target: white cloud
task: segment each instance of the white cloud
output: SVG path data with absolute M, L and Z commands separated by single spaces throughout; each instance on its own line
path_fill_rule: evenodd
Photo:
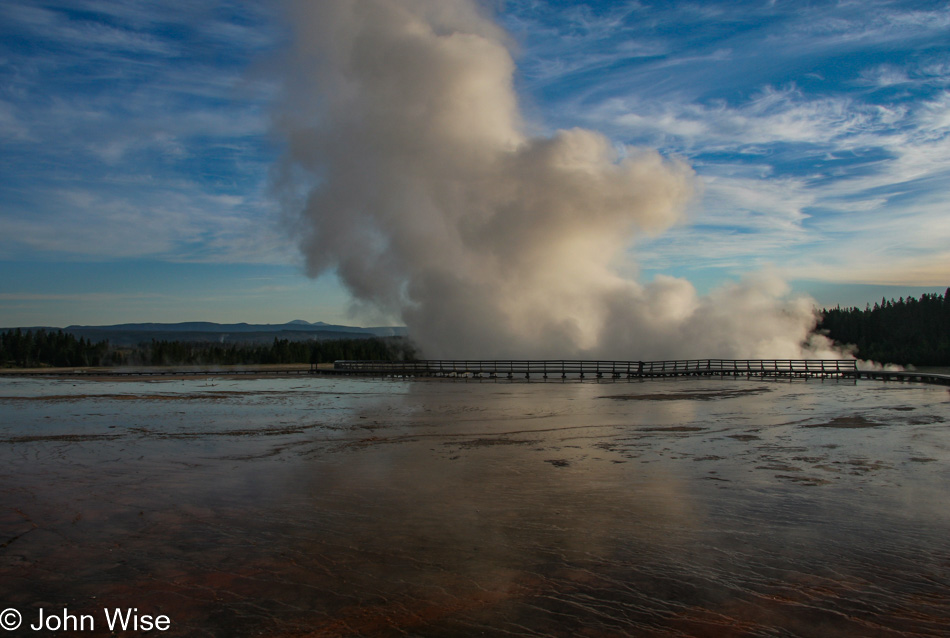
M 638 96 L 615 97 L 588 111 L 586 120 L 599 120 L 618 133 L 684 149 L 705 151 L 722 149 L 742 153 L 749 147 L 785 142 L 826 146 L 836 140 L 840 147 L 849 148 L 866 141 L 854 136 L 891 130 L 897 118 L 905 114 L 901 110 L 857 103 L 850 97 L 807 99 L 799 89 L 780 90 L 767 86 L 747 101 L 737 106 L 731 106 L 721 101 L 705 104 L 690 102 L 647 102 Z
M 122 301 L 148 299 L 159 299 L 167 296 L 154 293 L 122 293 L 100 292 L 88 292 L 72 294 L 40 293 L 0 293 L 0 301 L 9 302 L 21 302 L 25 301 L 52 302 L 61 301 L 91 303 L 113 303 L 117 301 Z
M 885 64 L 872 68 L 863 70 L 860 74 L 859 84 L 861 84 L 878 87 L 889 87 L 904 84 L 912 81 L 908 75 L 906 69 L 900 68 L 890 64 Z
M 253 56 L 275 44 L 279 34 L 267 9 L 252 3 L 168 5 L 132 1 L 82 0 L 38 4 L 26 0 L 0 5 L 0 19 L 32 47 L 3 47 L 0 90 L 0 138 L 9 144 L 0 189 L 0 255 L 8 258 L 36 253 L 82 259 L 136 257 L 171 260 L 286 263 L 289 242 L 277 228 L 273 207 L 266 200 L 269 79 L 247 72 Z
M 814 95 L 801 88 L 779 89 L 767 86 L 747 100 L 730 103 L 721 100 L 703 103 L 669 96 L 662 100 L 649 100 L 643 93 L 619 95 L 577 109 L 573 115 L 590 127 L 609 129 L 617 138 L 666 148 L 690 157 L 705 186 L 703 200 L 692 220 L 698 227 L 671 231 L 671 235 L 636 247 L 646 266 L 675 265 L 687 253 L 693 268 L 708 266 L 737 271 L 773 260 L 785 264 L 785 272 L 794 277 L 930 286 L 948 274 L 943 246 L 950 244 L 946 211 L 950 174 L 950 93 L 941 92 L 928 99 L 875 104 L 868 95 L 848 92 Z M 930 81 L 895 67 L 878 67 L 861 75 L 874 88 L 899 83 L 920 87 Z
M 29 126 L 21 120 L 16 111 L 16 107 L 8 102 L 0 100 L 0 140 L 19 142 L 27 142 L 33 140 Z
M 102 23 L 73 20 L 59 12 L 34 6 L 28 6 L 20 4 L 3 5 L 2 13 L 7 19 L 36 36 L 48 40 L 64 45 L 78 46 L 88 51 L 99 48 L 173 57 L 178 53 L 175 47 L 169 45 L 169 41 L 164 41 L 149 34 L 136 32 L 132 30 L 113 27 Z
M 241 196 L 206 194 L 193 185 L 182 184 L 177 192 L 171 194 L 165 188 L 138 188 L 128 192 L 85 189 L 55 190 L 48 193 L 34 211 L 17 210 L 0 216 L 0 249 L 0 258 L 14 259 L 27 253 L 58 254 L 71 258 L 98 258 L 107 259 L 140 257 L 174 261 L 242 263 L 286 263 L 294 251 L 292 243 L 278 226 L 267 205 Z

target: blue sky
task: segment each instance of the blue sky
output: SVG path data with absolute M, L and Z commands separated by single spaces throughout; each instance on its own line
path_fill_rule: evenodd
M 661 273 L 686 278 L 703 291 L 761 268 L 772 268 L 823 304 L 852 304 L 946 288 L 950 281 L 950 8 L 945 2 L 581 2 L 510 0 L 497 9 L 497 20 L 511 33 L 521 107 L 538 135 L 573 126 L 599 130 L 617 143 L 648 147 L 687 160 L 703 183 L 685 224 L 631 246 L 644 282 Z M 0 326 L 208 320 L 280 323 L 292 319 L 368 325 L 393 322 L 391 317 L 348 313 L 348 296 L 331 274 L 309 280 L 270 183 L 281 142 L 270 133 L 275 72 L 288 32 L 271 2 L 152 2 L 93 0 L 54 2 L 6 0 L 0 14 Z

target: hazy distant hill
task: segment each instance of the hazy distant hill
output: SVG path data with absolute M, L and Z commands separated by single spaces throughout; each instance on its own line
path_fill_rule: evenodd
M 406 336 L 406 329 L 402 327 L 372 327 L 366 328 L 327 324 L 322 322 L 310 323 L 300 319 L 283 324 L 221 324 L 209 322 L 155 323 L 133 323 L 102 326 L 90 326 L 72 325 L 62 329 L 64 332 L 96 342 L 106 340 L 115 345 L 133 345 L 154 339 L 162 341 L 240 343 L 270 343 L 276 338 L 297 341 L 368 338 L 378 336 Z M 58 328 L 46 328 L 54 331 Z

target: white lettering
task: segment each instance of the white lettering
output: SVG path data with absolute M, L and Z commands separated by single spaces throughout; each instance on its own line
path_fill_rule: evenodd
M 116 608 L 111 615 L 109 609 L 103 609 L 104 613 L 106 617 L 108 626 L 110 631 L 114 631 L 118 628 L 124 631 L 129 629 L 129 623 L 133 616 L 132 609 L 126 609 L 124 618 L 122 615 L 122 610 Z
M 166 631 L 170 628 L 171 622 L 168 616 L 164 615 L 153 616 L 144 614 L 140 616 L 137 608 L 115 609 L 103 609 L 106 621 L 110 631 L 149 631 L 153 630 Z
M 36 625 L 30 625 L 30 628 L 34 631 L 38 631 L 45 628 L 45 626 L 43 623 L 43 610 L 41 607 L 39 610 L 39 616 Z
M 64 608 L 61 615 L 44 615 L 44 611 L 41 607 L 39 611 L 38 618 L 35 624 L 29 626 L 34 631 L 46 630 L 51 631 L 90 631 L 94 630 L 94 621 L 93 616 L 86 614 L 79 616 L 70 613 Z

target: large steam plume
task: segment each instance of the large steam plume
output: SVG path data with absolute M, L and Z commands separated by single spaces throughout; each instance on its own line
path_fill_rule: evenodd
M 657 152 L 615 146 L 597 132 L 573 128 L 544 138 L 528 136 L 513 85 L 514 64 L 505 34 L 474 0 L 324 0 L 293 2 L 291 9 L 295 37 L 276 126 L 289 145 L 278 175 L 311 275 L 334 269 L 357 301 L 400 316 L 427 357 L 583 357 L 649 359 L 672 357 L 764 357 L 835 356 L 820 337 L 803 346 L 816 319 L 807 300 L 784 301 L 785 285 L 769 277 L 750 278 L 701 298 L 686 280 L 663 277 L 645 285 L 618 273 L 632 271 L 626 251 L 636 233 L 658 233 L 680 221 L 694 189 L 694 174 L 684 163 L 662 159 Z

